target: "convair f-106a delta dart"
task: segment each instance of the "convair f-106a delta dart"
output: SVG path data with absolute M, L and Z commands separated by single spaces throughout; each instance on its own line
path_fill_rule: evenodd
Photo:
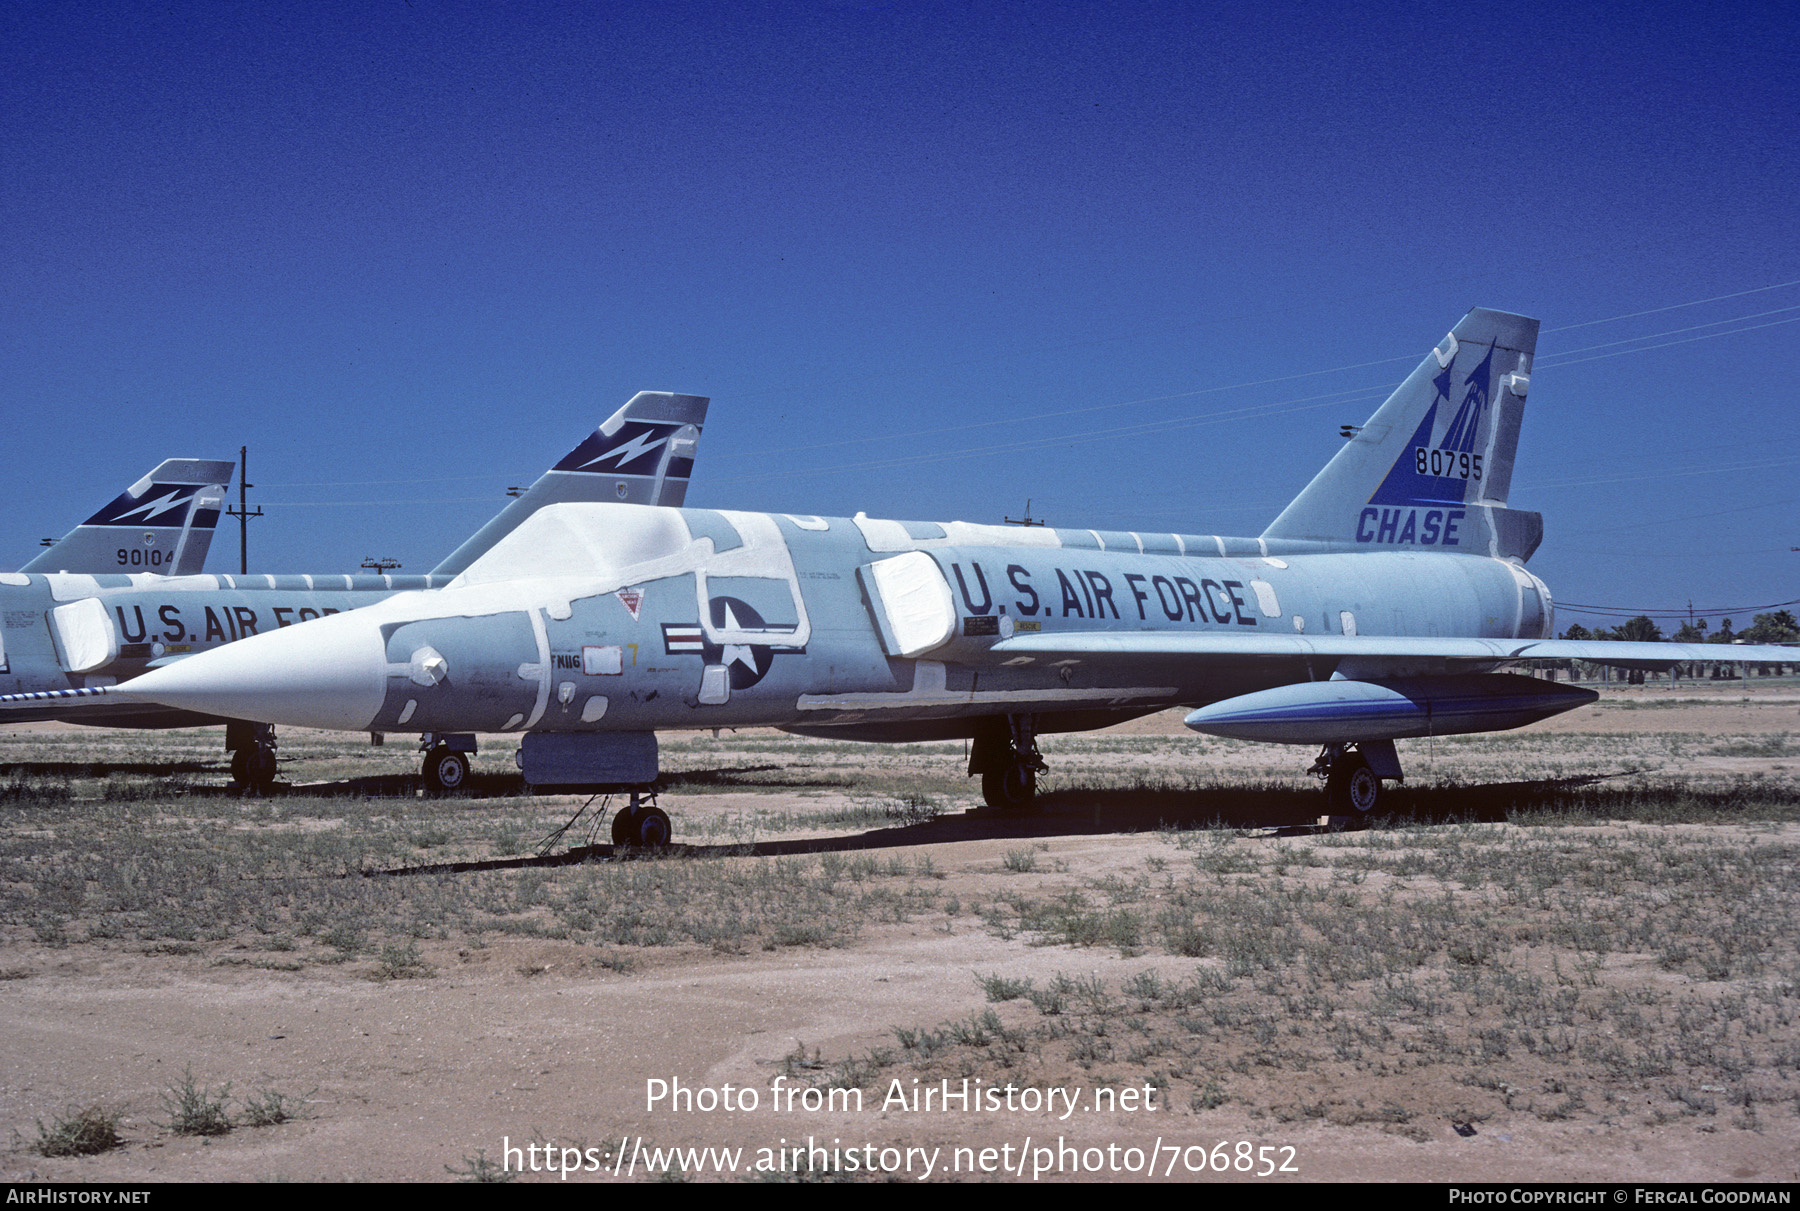
M 99 691 L 108 696 L 230 717 L 339 730 L 522 733 L 519 760 L 527 784 L 647 789 L 658 773 L 655 730 L 760 725 L 816 736 L 886 742 L 970 738 L 970 768 L 994 806 L 1027 804 L 1042 770 L 1038 734 L 1097 727 L 1181 704 L 1197 732 L 1319 747 L 1330 813 L 1356 818 L 1377 809 L 1384 781 L 1402 777 L 1394 740 L 1515 728 L 1595 700 L 1594 692 L 1500 670 L 1534 658 L 1660 668 L 1686 661 L 1784 662 L 1800 658 L 1789 648 L 1554 640 L 1551 591 L 1524 566 L 1543 534 L 1540 515 L 1507 506 L 1538 321 L 1479 308 L 1464 317 L 1260 537 L 1013 527 L 570 502 L 539 510 L 438 592 L 398 594 L 361 610 L 257 635 Z M 615 842 L 658 845 L 669 839 L 669 817 L 634 793 L 612 824 Z

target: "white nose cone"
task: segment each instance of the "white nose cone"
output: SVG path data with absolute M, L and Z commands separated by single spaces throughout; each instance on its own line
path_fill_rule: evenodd
M 388 674 L 385 647 L 377 621 L 352 614 L 338 615 L 246 638 L 157 669 L 112 688 L 120 696 L 208 714 L 265 723 L 353 731 L 366 730 L 382 706 Z

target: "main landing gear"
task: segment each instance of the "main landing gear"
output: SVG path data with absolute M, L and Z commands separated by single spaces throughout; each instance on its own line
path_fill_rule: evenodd
M 1334 829 L 1367 827 L 1370 821 L 1388 809 L 1382 780 L 1404 781 L 1392 740 L 1326 744 L 1308 772 L 1324 779 L 1328 824 Z
M 969 775 L 981 774 L 984 801 L 991 807 L 1007 810 L 1022 810 L 1030 807 L 1035 796 L 1037 776 L 1048 769 L 1036 746 L 1032 717 L 1028 715 L 986 717 L 979 721 L 971 746 Z
M 672 824 L 669 816 L 655 804 L 655 793 L 651 791 L 631 790 L 628 805 L 615 814 L 612 824 L 612 837 L 614 846 L 650 849 L 657 849 L 669 845 L 672 835 Z
M 267 790 L 277 777 L 276 737 L 273 725 L 236 721 L 229 721 L 227 727 L 225 747 L 232 753 L 230 767 L 234 782 L 241 787 L 259 792 Z

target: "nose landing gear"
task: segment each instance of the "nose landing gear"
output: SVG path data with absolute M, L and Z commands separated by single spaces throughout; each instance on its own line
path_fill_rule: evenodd
M 421 736 L 420 747 L 425 755 L 422 761 L 421 773 L 429 792 L 435 795 L 453 794 L 467 787 L 470 772 L 470 754 L 477 751 L 475 736 L 469 733 L 447 734 L 427 733 Z
M 273 726 L 267 724 L 232 721 L 227 724 L 226 747 L 232 754 L 230 767 L 233 779 L 240 787 L 259 792 L 265 791 L 274 783 L 278 772 L 276 735 Z

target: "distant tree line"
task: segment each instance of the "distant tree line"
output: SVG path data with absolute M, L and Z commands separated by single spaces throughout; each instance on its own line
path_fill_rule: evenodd
M 1800 642 L 1800 623 L 1789 609 L 1756 615 L 1751 626 L 1741 631 L 1734 631 L 1732 618 L 1724 618 L 1718 630 L 1710 633 L 1708 619 L 1686 621 L 1669 639 L 1678 642 L 1698 644 L 1775 644 Z M 1639 615 L 1610 630 L 1603 628 L 1592 630 L 1579 624 L 1571 625 L 1560 638 L 1571 640 L 1658 642 L 1666 639 L 1661 629 L 1649 616 Z M 1701 661 L 1675 666 L 1674 676 L 1699 677 L 1702 669 L 1711 668 L 1716 678 L 1722 666 Z M 1577 676 L 1592 677 L 1605 667 L 1574 660 L 1563 665 Z M 1779 675 L 1791 666 L 1785 663 L 1750 665 L 1765 675 Z M 1645 678 L 1642 671 L 1632 670 L 1629 677 L 1630 684 L 1642 684 Z M 1800 650 L 1792 667 L 1800 669 Z

